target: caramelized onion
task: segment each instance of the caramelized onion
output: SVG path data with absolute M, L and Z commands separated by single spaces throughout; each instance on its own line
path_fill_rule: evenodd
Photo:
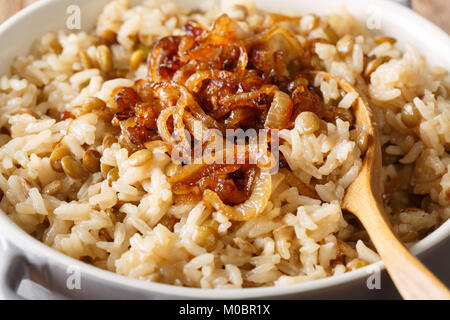
M 240 53 L 236 70 L 238 72 L 244 72 L 248 63 L 248 56 L 247 52 L 243 43 L 240 43 L 239 48 Z
M 267 23 L 269 26 L 273 26 L 281 22 L 293 22 L 298 24 L 301 19 L 301 17 L 293 17 L 280 14 L 273 13 L 269 13 L 266 18 L 267 22 Z
M 156 42 L 151 53 L 149 67 L 149 73 L 151 80 L 156 81 L 162 81 L 166 79 L 171 76 L 173 72 L 181 67 L 182 63 L 179 59 L 175 59 L 181 39 L 181 36 L 170 36 L 161 39 Z
M 242 106 L 242 105 L 257 106 L 258 104 L 257 100 L 262 94 L 269 95 L 273 93 L 271 92 L 278 90 L 277 86 L 271 85 L 265 85 L 256 91 L 237 93 L 238 94 L 229 95 L 219 100 L 220 105 L 229 106 L 237 105 Z
M 276 129 L 281 129 L 286 128 L 288 124 L 291 116 L 293 105 L 292 101 L 288 94 L 278 90 L 276 91 L 267 115 L 266 120 L 264 125 L 269 128 Z
M 255 176 L 256 168 L 253 166 L 244 166 L 236 164 L 232 165 L 215 163 L 210 165 L 200 164 L 193 164 L 182 167 L 176 174 L 169 178 L 172 188 L 173 193 L 177 195 L 184 194 L 192 192 L 198 195 L 208 189 L 218 193 L 221 199 L 228 204 L 233 205 L 243 202 L 249 197 Z
M 186 87 L 191 91 L 195 93 L 199 90 L 201 86 L 203 81 L 209 79 L 213 79 L 231 77 L 232 75 L 233 74 L 227 71 L 221 70 L 208 69 L 210 70 L 204 70 L 198 71 L 190 76 L 187 80 L 186 83 Z
M 296 37 L 288 30 L 279 26 L 275 26 L 258 34 L 254 37 L 247 39 L 245 43 L 247 48 L 249 49 L 249 64 L 264 72 L 264 78 L 271 78 L 278 82 L 291 74 L 288 68 L 292 62 L 297 60 L 300 65 L 307 65 L 307 56 L 303 47 Z
M 184 166 L 180 168 L 180 170 L 168 179 L 168 182 L 172 184 L 188 180 L 190 178 L 194 175 L 198 173 L 207 166 L 205 165 L 207 164 L 189 164 Z
M 254 37 L 247 39 L 245 43 L 247 47 L 254 45 L 258 43 L 273 44 L 272 42 L 275 36 L 279 35 L 290 44 L 290 49 L 294 49 L 293 50 L 290 55 L 294 55 L 298 57 L 302 57 L 304 52 L 303 47 L 293 33 L 285 28 L 278 26 L 272 28 L 265 31 Z
M 168 128 L 167 123 L 168 119 L 173 115 L 173 107 L 168 107 L 162 111 L 158 117 L 157 122 L 158 132 L 162 140 L 167 143 L 172 144 L 174 143 L 174 140 Z
M 259 171 L 255 178 L 250 197 L 244 202 L 235 206 L 226 205 L 221 199 L 217 193 L 209 189 L 204 191 L 203 196 L 203 200 L 206 204 L 211 206 L 216 210 L 231 220 L 238 221 L 246 221 L 255 218 L 261 214 L 269 201 L 271 190 L 271 178 L 270 174 Z
M 271 190 L 271 179 L 268 170 L 278 164 L 269 149 L 270 138 L 262 142 L 246 141 L 241 145 L 233 140 L 240 135 L 225 139 L 226 129 L 283 129 L 292 125 L 292 119 L 302 111 L 320 112 L 322 100 L 302 75 L 310 60 L 312 45 L 304 47 L 290 31 L 278 24 L 288 22 L 298 23 L 299 19 L 278 15 L 269 15 L 269 28 L 259 29 L 251 34 L 242 31 L 238 23 L 226 15 L 220 15 L 209 30 L 193 22 L 183 26 L 184 35 L 163 37 L 155 43 L 149 55 L 147 79 L 137 80 L 134 87 L 120 89 L 115 92 L 116 112 L 112 123 L 120 126 L 122 133 L 120 143 L 131 150 L 160 148 L 163 152 L 177 150 L 188 156 L 198 156 L 190 149 L 200 147 L 202 154 L 200 159 L 190 159 L 193 163 L 183 159 L 184 166 L 168 179 L 176 199 L 202 200 L 232 220 L 243 221 L 257 217 L 264 209 L 269 199 Z M 298 188 L 300 192 L 310 196 L 317 196 L 293 177 L 289 182 Z M 196 139 L 190 141 L 188 133 Z

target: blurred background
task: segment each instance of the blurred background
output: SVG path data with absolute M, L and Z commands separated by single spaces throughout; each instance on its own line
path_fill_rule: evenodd
M 448 33 L 450 34 L 450 0 L 392 0 L 403 4 L 412 7 L 415 11 L 424 16 L 438 25 Z M 0 0 L 0 24 L 11 15 L 30 4 L 40 0 Z

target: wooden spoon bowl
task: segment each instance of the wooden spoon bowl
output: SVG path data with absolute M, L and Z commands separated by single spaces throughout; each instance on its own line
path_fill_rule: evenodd
M 381 187 L 382 154 L 380 142 L 370 106 L 361 94 L 350 84 L 346 81 L 328 73 L 319 71 L 312 71 L 311 75 L 320 75 L 326 80 L 334 79 L 345 92 L 353 92 L 358 93 L 357 102 L 353 109 L 357 125 L 362 127 L 367 131 L 368 139 L 368 145 L 359 174 L 352 184 L 347 189 L 341 207 L 351 212 L 361 221 L 383 261 L 391 278 L 404 299 L 450 299 L 450 292 L 445 285 L 430 272 L 417 258 L 413 256 L 394 234 L 383 205 Z

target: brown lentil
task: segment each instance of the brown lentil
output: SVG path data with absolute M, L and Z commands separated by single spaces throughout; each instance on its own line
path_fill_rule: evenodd
M 194 240 L 198 245 L 203 247 L 208 250 L 208 251 L 213 249 L 216 243 L 217 239 L 215 231 L 212 228 L 204 226 L 199 226 L 195 231 L 193 236 Z
M 109 165 L 102 163 L 101 162 L 100 168 L 100 172 L 101 170 L 102 175 L 106 180 L 107 176 L 107 175 L 109 172 L 113 167 Z
M 139 49 L 137 50 L 135 50 L 130 57 L 130 61 L 129 62 L 131 71 L 132 70 L 136 70 L 144 59 L 144 55 L 142 51 Z
M 413 128 L 419 125 L 421 121 L 421 116 L 415 105 L 411 104 L 406 104 L 403 108 L 401 114 L 401 119 L 405 126 L 409 128 Z
M 79 53 L 79 56 L 81 64 L 84 70 L 85 69 L 89 69 L 93 67 L 91 59 L 88 54 L 87 54 L 85 50 L 81 49 Z
M 119 173 L 118 168 L 114 167 L 108 171 L 106 179 L 107 179 L 109 185 L 111 185 L 114 181 L 118 180 L 119 176 Z
M 327 123 L 326 121 L 320 119 L 319 124 L 319 128 L 316 132 L 316 134 L 321 135 L 319 134 L 323 134 L 327 135 L 328 134 L 328 130 Z
M 113 31 L 109 29 L 105 29 L 107 30 L 104 30 L 101 36 L 102 39 L 109 43 L 114 43 L 116 40 L 117 36 L 116 32 Z
M 97 49 L 96 55 L 97 61 L 101 70 L 106 73 L 111 71 L 113 66 L 112 55 L 109 47 L 105 45 L 100 45 Z
M 143 54 L 143 59 L 146 60 L 147 60 L 149 54 L 151 50 L 151 48 L 147 46 L 143 45 L 145 44 L 140 43 L 138 46 L 138 50 L 140 50 Z
M 70 156 L 64 156 L 61 160 L 61 165 L 65 174 L 70 177 L 74 179 L 81 179 L 85 176 L 86 172 L 84 171 L 83 167 L 77 160 Z
M 102 146 L 102 150 L 104 153 L 105 149 L 110 148 L 112 144 L 117 143 L 117 139 L 113 136 L 112 135 L 108 135 L 103 138 Z
M 398 41 L 394 38 L 386 36 L 378 36 L 377 38 L 376 36 L 374 40 L 377 45 L 379 45 L 387 42 L 393 45 L 394 44 Z
M 83 164 L 84 166 L 89 172 L 94 173 L 100 171 L 100 161 L 101 155 L 97 150 L 91 149 L 87 149 L 89 150 L 86 150 L 83 156 Z
M 324 29 L 325 34 L 327 35 L 328 39 L 332 44 L 336 44 L 339 39 L 338 35 L 336 33 L 333 28 L 329 25 Z
M 355 120 L 353 114 L 349 109 L 341 108 L 336 108 L 335 111 L 335 119 L 339 118 L 340 119 L 344 121 L 349 122 L 351 127 L 353 125 Z
M 55 38 L 51 40 L 50 44 L 49 44 L 51 48 L 56 54 L 60 54 L 62 52 L 63 48 L 61 44 L 60 43 L 57 38 Z
M 71 153 L 69 149 L 65 147 L 59 147 L 55 149 L 54 149 L 51 155 L 50 156 L 50 164 L 53 170 L 57 172 L 62 172 L 64 171 L 61 164 L 61 159 L 66 156 L 70 155 L 70 153 Z
M 216 220 L 212 219 L 208 219 L 204 221 L 202 225 L 208 227 L 212 228 L 215 232 L 217 232 L 219 227 L 219 223 Z
M 320 120 L 315 113 L 307 111 L 301 113 L 296 121 L 299 121 L 300 127 L 299 129 L 302 134 L 308 134 L 316 132 L 320 127 Z

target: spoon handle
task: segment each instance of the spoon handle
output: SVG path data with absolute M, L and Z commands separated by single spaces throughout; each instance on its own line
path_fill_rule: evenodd
M 420 300 L 424 299 L 441 300 L 450 300 L 450 292 L 444 284 L 435 276 L 414 256 L 409 251 L 398 239 L 393 232 L 382 205 L 374 199 L 373 195 L 361 194 L 362 198 L 358 203 L 358 210 L 366 211 L 366 214 L 360 216 L 360 220 L 368 232 L 370 237 L 378 252 L 385 264 L 388 272 L 390 276 L 403 298 L 409 300 Z

